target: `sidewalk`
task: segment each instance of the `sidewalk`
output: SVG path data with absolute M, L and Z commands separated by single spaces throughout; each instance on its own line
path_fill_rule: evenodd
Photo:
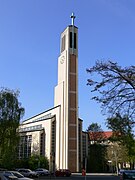
M 86 171 L 86 175 L 91 176 L 89 175 L 94 175 L 98 176 L 96 175 L 103 176 L 101 175 L 106 176 L 104 175 L 111 176 L 117 176 L 117 174 L 115 173 L 87 173 Z M 72 173 L 72 175 L 75 175 L 82 176 L 82 173 Z

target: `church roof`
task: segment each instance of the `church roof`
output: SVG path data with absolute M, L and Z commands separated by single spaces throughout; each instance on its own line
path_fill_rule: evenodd
M 57 106 L 56 106 L 47 110 L 40 113 L 29 118 L 23 121 L 24 122 L 25 122 L 37 116 L 42 115 L 42 114 L 50 111 L 56 108 L 60 107 L 60 105 L 59 105 Z

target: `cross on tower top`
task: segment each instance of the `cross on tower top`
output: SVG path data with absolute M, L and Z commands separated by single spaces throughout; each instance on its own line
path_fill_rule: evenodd
M 76 17 L 73 12 L 71 16 L 70 15 L 72 22 L 73 27 L 74 25 L 74 20 Z

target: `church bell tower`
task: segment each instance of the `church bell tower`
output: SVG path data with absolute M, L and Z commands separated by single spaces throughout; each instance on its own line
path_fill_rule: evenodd
M 60 115 L 59 122 L 56 122 L 57 131 L 56 134 L 56 155 L 57 153 L 56 160 L 59 169 L 69 169 L 73 172 L 77 172 L 79 167 L 78 152 L 78 28 L 74 25 L 74 21 L 75 17 L 73 12 L 70 19 L 72 20 L 71 25 L 70 25 L 61 33 L 61 37 L 60 41 L 61 41 L 60 55 L 58 59 L 58 83 L 56 87 L 55 86 L 55 91 L 54 106 L 56 106 L 60 105 Z

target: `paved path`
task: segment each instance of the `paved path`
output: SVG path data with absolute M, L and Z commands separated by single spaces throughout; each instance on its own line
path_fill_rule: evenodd
M 48 180 L 46 179 L 51 180 L 49 179 L 56 180 L 119 180 L 120 178 L 118 176 L 110 174 L 90 174 L 92 173 L 85 175 L 87 176 L 82 176 L 81 173 L 73 173 L 72 176 L 68 177 L 40 177 L 39 180 Z

